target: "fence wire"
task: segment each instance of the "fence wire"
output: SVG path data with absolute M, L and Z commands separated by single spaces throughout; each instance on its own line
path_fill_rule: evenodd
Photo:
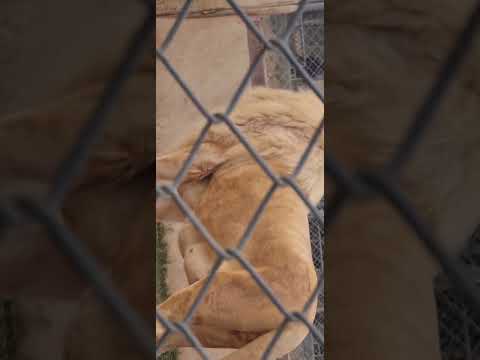
M 322 271 L 323 267 L 323 257 L 325 241 L 325 232 L 323 220 L 324 220 L 324 201 L 322 200 L 318 206 L 321 218 L 319 219 L 313 215 L 309 215 L 309 228 L 312 250 L 312 256 L 315 268 L 317 269 L 317 274 L 319 279 L 324 280 Z M 324 325 L 325 321 L 324 310 L 324 287 L 321 285 L 318 300 L 316 316 L 314 320 L 314 327 L 320 331 L 320 333 L 324 333 Z M 306 356 L 305 359 L 318 360 L 323 360 L 325 357 L 325 350 L 324 343 L 320 342 L 313 338 L 312 345 L 313 357 L 307 358 Z
M 392 175 L 398 173 L 414 152 L 415 147 L 433 118 L 434 113 L 447 89 L 450 81 L 464 58 L 471 43 L 475 28 L 478 23 L 478 6 L 473 12 L 443 68 L 425 101 L 413 120 L 412 125 L 404 140 L 399 146 L 391 161 L 386 164 L 385 168 L 377 171 L 364 172 L 360 171 L 350 174 L 332 157 L 327 156 L 326 172 L 340 185 L 327 210 L 327 223 L 332 223 L 338 212 L 345 204 L 347 200 L 361 198 L 366 194 L 385 197 L 391 204 L 416 232 L 419 238 L 433 254 L 442 266 L 448 276 L 457 285 L 464 296 L 478 309 L 480 304 L 474 285 L 470 282 L 467 275 L 463 273 L 457 259 L 453 258 L 443 249 L 438 244 L 424 225 L 406 197 L 397 190 Z M 312 70 L 308 71 L 299 67 L 292 57 L 286 41 L 293 32 L 293 25 L 298 17 L 298 12 L 286 25 L 285 34 L 278 39 L 267 41 L 255 28 L 248 18 L 236 5 L 234 1 L 228 1 L 235 11 L 245 22 L 247 26 L 264 46 L 264 50 L 259 53 L 261 57 L 268 51 L 279 50 L 280 55 L 284 56 L 294 69 L 294 73 L 298 72 L 305 79 L 307 84 L 315 89 L 310 78 L 305 75 L 312 75 Z M 212 123 L 216 120 L 199 104 L 192 92 L 176 73 L 163 54 L 166 47 L 165 43 L 163 48 L 157 52 L 160 60 L 174 76 L 207 120 L 208 124 Z M 187 3 L 177 20 L 177 26 L 183 21 L 190 5 Z M 232 255 L 227 251 L 219 249 L 220 263 Z M 285 313 L 283 308 L 272 298 L 273 303 L 284 313 L 287 320 L 292 320 L 292 314 Z M 174 188 L 165 187 L 163 190 L 179 200 Z M 268 175 L 279 185 L 282 179 L 278 179 L 262 164 Z M 193 215 L 187 207 L 183 206 L 184 213 L 192 221 Z M 170 331 L 182 330 L 162 320 Z M 250 269 L 246 269 L 251 272 L 261 287 L 268 293 L 267 287 L 258 280 Z M 232 102 L 234 104 L 244 89 L 240 88 Z M 227 116 L 219 119 L 224 120 L 233 129 L 233 125 L 229 120 Z M 175 26 L 170 34 L 169 41 L 174 38 Z M 191 312 L 193 312 L 200 301 L 196 301 Z M 249 149 L 256 160 L 261 160 Z M 207 236 L 210 242 L 215 245 L 214 240 Z M 206 358 L 202 349 L 197 350 Z M 235 258 L 241 255 L 235 252 Z M 209 284 L 214 279 L 211 275 Z M 266 351 L 267 355 L 273 344 Z M 249 71 L 246 80 L 251 75 Z M 243 87 L 248 82 L 244 80 Z M 246 141 L 239 136 L 240 140 Z M 228 108 L 233 109 L 233 105 Z
M 312 79 L 319 82 L 324 80 L 324 9 L 323 2 L 319 2 L 316 6 L 304 12 L 295 26 L 289 41 L 290 46 L 294 55 Z M 265 61 L 265 67 L 266 82 L 269 87 L 278 87 L 297 90 L 305 86 L 305 81 L 284 57 L 277 53 L 271 52 L 266 54 Z M 321 220 L 310 214 L 309 219 L 309 227 L 313 261 L 319 278 L 324 277 L 320 270 L 323 266 L 324 232 L 323 222 L 324 200 L 319 205 Z M 301 347 L 304 354 L 295 356 L 294 358 L 313 360 L 324 360 L 324 344 L 313 339 L 307 337 Z M 279 37 L 284 32 L 292 15 L 274 15 L 269 17 L 267 26 L 271 28 L 272 33 Z M 322 286 L 319 296 L 316 316 L 314 320 L 314 325 L 322 334 L 324 331 L 324 295 Z
M 444 95 L 453 76 L 464 58 L 471 43 L 478 20 L 480 6 L 477 6 L 455 45 L 423 105 L 418 111 L 404 140 L 398 147 L 391 160 L 382 168 L 376 171 L 357 171 L 351 174 L 331 156 L 326 156 L 326 173 L 333 178 L 338 186 L 337 190 L 327 208 L 327 224 L 331 224 L 347 201 L 365 198 L 365 196 L 380 196 L 388 200 L 391 204 L 413 229 L 427 248 L 438 260 L 445 272 L 466 298 L 476 309 L 480 309 L 480 302 L 475 287 L 463 272 L 457 260 L 439 246 L 406 197 L 397 190 L 393 175 L 398 173 L 414 153 L 415 148 L 432 119 Z M 208 122 L 204 130 L 217 121 L 225 122 L 272 180 L 274 184 L 262 204 L 266 203 L 276 189 L 281 186 L 292 186 L 306 203 L 319 220 L 319 214 L 299 191 L 294 182 L 294 176 L 282 179 L 277 177 L 258 156 L 228 117 L 248 83 L 254 68 L 267 52 L 276 52 L 277 56 L 284 57 L 293 69 L 292 73 L 301 77 L 305 83 L 324 101 L 311 76 L 316 74 L 317 70 L 311 68 L 317 63 L 307 64 L 305 57 L 303 65 L 294 54 L 296 48 L 290 48 L 293 33 L 295 24 L 301 18 L 301 14 L 308 1 L 301 1 L 298 11 L 289 18 L 281 35 L 268 40 L 261 34 L 250 19 L 238 6 L 234 0 L 227 0 L 233 9 L 263 46 L 228 108 L 227 114 L 219 116 L 209 114 L 170 63 L 164 54 L 165 51 L 188 12 L 191 1 L 186 2 L 165 42 L 156 52 L 160 61 L 172 75 Z M 180 198 L 176 190 L 181 175 L 173 185 L 163 187 L 158 190 L 171 196 L 178 204 L 186 216 L 204 236 L 219 255 L 219 259 L 199 297 L 194 303 L 186 319 L 179 324 L 173 324 L 157 313 L 158 320 L 168 329 L 160 344 L 172 332 L 179 331 L 188 337 L 203 359 L 207 359 L 205 352 L 188 328 L 188 322 L 206 292 L 222 262 L 231 258 L 236 258 L 252 276 L 277 308 L 285 317 L 285 321 L 279 328 L 277 335 L 265 352 L 262 358 L 266 360 L 286 323 L 297 319 L 302 320 L 312 332 L 317 341 L 323 341 L 322 333 L 307 323 L 301 314 L 291 314 L 273 297 L 269 288 L 242 257 L 238 249 L 222 249 L 201 225 L 193 213 Z M 313 296 L 317 296 L 322 286 L 322 277 Z M 193 153 L 183 170 L 189 167 L 194 154 Z M 195 153 L 202 140 L 201 136 L 194 148 Z M 313 250 L 321 253 L 321 246 L 314 246 Z M 259 211 L 251 223 L 258 221 Z M 249 240 L 247 235 L 240 243 Z M 298 168 L 303 167 L 303 162 L 299 162 Z
M 154 340 L 146 325 L 118 293 L 102 273 L 92 257 L 65 225 L 57 221 L 53 211 L 62 203 L 63 196 L 87 159 L 90 146 L 106 122 L 106 114 L 114 104 L 118 93 L 125 81 L 132 72 L 134 63 L 155 25 L 155 11 L 153 2 L 148 1 L 148 15 L 143 25 L 133 37 L 127 53 L 86 126 L 79 136 L 78 141 L 61 167 L 46 202 L 28 198 L 13 198 L 0 209 L 2 230 L 18 223 L 18 214 L 45 226 L 56 244 L 70 260 L 72 264 L 93 286 L 96 292 L 125 324 L 146 358 L 152 358 L 154 353 Z M 392 159 L 382 170 L 369 172 L 359 171 L 350 173 L 331 156 L 326 155 L 326 174 L 334 179 L 339 189 L 327 205 L 325 226 L 331 225 L 347 200 L 362 198 L 366 195 L 377 195 L 387 199 L 418 235 L 419 240 L 432 252 L 451 281 L 474 309 L 480 310 L 480 299 L 474 285 L 462 271 L 459 262 L 439 246 L 406 197 L 398 191 L 391 175 L 398 172 L 413 154 L 440 103 L 453 76 L 468 52 L 476 29 L 480 23 L 480 6 L 478 2 L 466 24 L 424 104 L 415 117 L 411 128 Z M 315 83 L 294 55 L 289 47 L 288 40 L 296 22 L 309 1 L 301 0 L 298 10 L 281 36 L 268 40 L 259 32 L 249 17 L 234 0 L 226 0 L 235 12 L 263 45 L 263 51 L 246 74 L 245 78 L 232 100 L 227 112 L 221 115 L 210 115 L 165 57 L 164 53 L 170 42 L 174 40 L 178 28 L 187 16 L 192 0 L 187 0 L 168 36 L 160 48 L 156 50 L 157 58 L 171 73 L 206 120 L 206 128 L 216 122 L 224 122 L 244 145 L 271 179 L 273 184 L 262 205 L 266 204 L 275 190 L 281 187 L 291 187 L 300 197 L 316 218 L 321 221 L 320 211 L 302 193 L 294 180 L 299 171 L 286 178 L 278 177 L 258 155 L 228 116 L 247 86 L 254 67 L 267 51 L 276 51 L 283 54 L 306 83 L 323 101 L 323 97 Z M 197 350 L 203 359 L 208 359 L 203 348 L 188 327 L 188 322 L 212 281 L 218 268 L 223 261 L 233 258 L 238 260 L 251 275 L 276 307 L 281 311 L 285 320 L 261 359 L 267 359 L 281 332 L 289 321 L 299 321 L 305 324 L 317 341 L 323 342 L 323 334 L 306 320 L 304 313 L 290 313 L 273 295 L 271 290 L 242 256 L 240 249 L 222 249 L 208 233 L 185 203 L 181 199 L 176 189 L 180 176 L 175 183 L 157 189 L 157 196 L 164 194 L 170 195 L 196 227 L 217 251 L 219 259 L 206 285 L 185 320 L 179 323 L 172 323 L 158 312 L 156 317 L 168 330 L 166 335 L 175 332 L 183 333 Z M 323 283 L 321 279 L 306 308 L 319 294 Z M 316 141 L 323 129 L 323 122 L 311 141 Z M 296 169 L 301 169 L 308 155 L 308 150 Z M 258 219 L 258 212 L 250 225 L 255 226 Z M 247 231 L 241 242 L 245 244 L 249 236 Z M 185 164 L 185 170 L 190 166 L 190 161 Z
M 323 3 L 318 3 L 313 10 L 307 11 L 301 16 L 292 33 L 289 43 L 293 53 L 297 59 L 312 79 L 316 81 L 323 81 L 324 77 L 324 14 Z M 293 89 L 298 89 L 304 86 L 304 79 L 283 55 L 275 52 L 270 52 L 265 55 L 266 72 L 266 82 L 269 87 L 277 87 Z M 278 36 L 282 34 L 287 28 L 291 15 L 274 15 L 269 17 L 267 26 L 271 29 L 272 33 Z
M 435 280 L 435 291 L 437 304 L 439 324 L 440 345 L 443 359 L 448 360 L 462 359 L 469 360 L 480 358 L 480 322 L 476 313 L 465 302 L 463 298 L 450 283 L 444 274 L 440 274 Z M 470 244 L 460 259 L 464 265 L 469 278 L 476 282 L 477 286 L 480 282 L 480 227 L 478 227 L 471 239 Z
M 294 190 L 309 209 L 316 222 L 323 227 L 323 219 L 316 204 L 311 203 L 296 182 L 296 177 L 301 171 L 314 145 L 322 134 L 324 122 L 319 113 L 319 125 L 293 173 L 286 177 L 279 177 L 260 156 L 239 129 L 229 117 L 249 84 L 256 67 L 268 52 L 275 52 L 286 59 L 292 68 L 310 89 L 324 102 L 324 98 L 318 86 L 290 47 L 290 41 L 292 34 L 301 20 L 306 6 L 315 2 L 306 0 L 300 1 L 297 11 L 289 17 L 288 24 L 280 35 L 268 40 L 241 7 L 233 0 L 226 0 L 233 10 L 245 24 L 248 30 L 255 36 L 261 47 L 259 52 L 249 68 L 229 104 L 224 114 L 210 114 L 168 59 L 165 53 L 170 44 L 175 40 L 175 36 L 182 23 L 188 15 L 193 0 L 187 0 L 181 10 L 161 46 L 156 50 L 158 59 L 180 86 L 205 120 L 205 125 L 193 147 L 189 156 L 172 184 L 164 185 L 157 188 L 157 197 L 169 197 L 173 199 L 187 218 L 204 237 L 217 254 L 218 258 L 198 295 L 184 320 L 178 323 L 173 323 L 157 311 L 157 319 L 167 331 L 157 344 L 157 355 L 159 355 L 161 346 L 169 335 L 176 332 L 183 334 L 203 360 L 208 360 L 208 355 L 189 327 L 189 323 L 198 306 L 202 302 L 220 267 L 226 260 L 236 259 L 251 276 L 269 299 L 284 316 L 284 320 L 262 356 L 263 360 L 268 359 L 273 348 L 287 325 L 291 322 L 298 321 L 303 322 L 317 342 L 323 346 L 323 333 L 306 319 L 306 312 L 323 291 L 323 261 L 318 261 L 319 282 L 301 312 L 289 312 L 281 302 L 277 299 L 268 285 L 242 255 L 242 249 L 249 240 L 260 216 L 276 190 L 283 187 L 289 187 Z M 177 192 L 177 188 L 191 165 L 209 128 L 214 124 L 220 122 L 225 123 L 239 141 L 272 181 L 272 185 L 252 218 L 236 248 L 223 249 L 203 225 Z M 322 247 L 318 246 L 315 250 L 318 259 L 322 259 Z

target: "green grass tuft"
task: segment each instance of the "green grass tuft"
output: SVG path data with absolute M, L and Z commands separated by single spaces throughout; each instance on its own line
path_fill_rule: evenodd
M 163 225 L 157 223 L 156 228 L 156 304 L 160 303 L 168 297 L 168 291 L 166 281 L 168 256 L 166 243 L 164 242 L 165 228 Z M 162 354 L 161 356 L 156 359 L 160 360 L 177 360 L 177 350 L 175 350 L 170 352 Z

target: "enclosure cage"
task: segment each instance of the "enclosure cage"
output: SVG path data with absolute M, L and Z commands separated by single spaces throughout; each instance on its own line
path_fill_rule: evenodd
M 324 202 L 322 201 L 318 206 L 321 218 L 319 219 L 313 216 L 309 217 L 310 235 L 312 246 L 312 253 L 314 264 L 317 270 L 318 277 L 323 282 L 323 271 L 324 237 L 324 226 L 323 222 L 324 214 Z M 314 326 L 322 332 L 320 333 L 324 333 L 324 291 L 323 286 L 319 294 L 319 298 L 317 312 L 314 322 Z M 310 339 L 306 339 L 307 343 L 312 345 L 312 355 L 314 355 L 308 359 L 317 360 L 324 359 L 324 345 L 315 340 L 313 336 L 309 335 Z
M 443 358 L 448 360 L 461 359 L 471 360 L 480 358 L 480 323 L 469 308 L 441 274 L 436 280 L 435 289 L 438 307 L 440 344 Z M 323 2 L 311 1 L 316 4 L 301 16 L 290 38 L 290 46 L 294 55 L 310 76 L 323 87 L 325 54 L 324 49 L 324 19 Z M 264 60 L 265 74 L 265 82 L 266 86 L 296 89 L 303 87 L 304 82 L 301 76 L 289 62 L 277 53 L 268 52 Z M 11 302 L 2 302 L 0 306 L 0 360 L 10 359 L 14 343 L 15 331 L 14 312 Z M 322 278 L 322 258 L 324 242 L 324 232 L 323 221 L 311 217 L 310 222 L 310 232 L 312 243 L 312 253 L 314 262 L 319 272 L 319 277 Z M 480 238 L 478 230 L 473 238 L 472 245 L 463 257 L 465 264 L 474 280 L 480 281 Z M 302 350 L 305 355 L 303 358 L 316 360 L 323 359 L 324 355 L 323 344 L 316 343 L 310 335 L 306 340 Z M 291 19 L 291 15 L 275 15 L 262 20 L 268 24 L 272 32 L 278 35 L 286 29 L 287 25 Z M 322 330 L 324 325 L 323 306 L 319 306 L 314 326 Z M 319 304 L 323 304 L 323 292 L 321 292 Z M 323 201 L 318 207 L 323 210 Z M 312 352 L 308 355 L 309 347 Z
M 460 295 L 448 281 L 445 275 L 441 274 L 435 279 L 435 288 L 438 312 L 440 344 L 442 355 L 444 360 L 469 360 L 480 359 L 480 319 L 464 301 Z M 471 239 L 470 245 L 462 256 L 462 260 L 470 277 L 476 284 L 480 284 L 480 227 L 478 227 Z
M 464 302 L 461 297 L 448 282 L 442 273 L 435 281 L 435 291 L 438 313 L 440 346 L 443 360 L 472 360 L 480 359 L 480 320 Z M 293 53 L 309 75 L 323 87 L 325 54 L 324 49 L 324 8 L 323 2 L 316 4 L 313 10 L 307 11 L 300 18 L 290 39 L 290 46 Z M 305 85 L 303 79 L 300 75 L 282 55 L 273 52 L 266 55 L 265 62 L 265 82 L 267 86 L 279 88 L 299 89 Z M 480 284 L 480 231 L 477 230 L 471 241 L 471 245 L 462 257 L 471 278 Z M 321 268 L 324 240 L 324 229 L 322 224 L 312 218 L 310 222 L 310 231 L 314 261 L 317 270 Z M 278 35 L 285 31 L 292 15 L 276 15 L 268 18 L 264 23 L 264 28 L 270 29 L 273 34 Z M 323 359 L 324 353 L 323 345 L 307 339 L 304 348 L 313 343 L 313 360 Z M 315 322 L 315 326 L 323 331 L 324 322 L 323 309 L 319 309 Z M 322 291 L 319 303 L 324 304 Z M 323 216 L 323 201 L 319 206 L 322 210 Z
M 290 48 L 298 61 L 303 67 L 309 76 L 323 88 L 324 70 L 324 3 L 323 2 L 312 2 L 312 5 L 303 14 L 299 19 L 294 29 L 290 38 Z M 276 52 L 270 52 L 265 56 L 266 77 L 265 81 L 267 86 L 277 88 L 299 89 L 305 86 L 305 81 L 296 69 L 284 56 Z M 274 35 L 278 36 L 286 30 L 289 23 L 292 19 L 293 14 L 284 14 L 282 15 L 274 15 L 265 20 L 264 27 L 269 29 Z
M 324 66 L 324 4 L 322 0 L 311 4 L 299 18 L 293 30 L 289 41 L 290 49 L 306 72 L 319 86 L 323 92 Z M 296 69 L 284 56 L 276 52 L 270 52 L 266 54 L 264 62 L 265 84 L 270 87 L 291 89 L 296 90 L 307 87 L 306 82 Z M 312 215 L 309 219 L 313 261 L 316 268 L 319 279 L 323 279 L 323 265 L 324 233 L 323 218 L 317 218 Z M 292 359 L 324 360 L 324 345 L 315 340 L 310 334 L 299 349 L 289 357 Z M 263 20 L 262 26 L 265 32 L 271 32 L 272 35 L 279 36 L 286 30 L 294 14 L 272 15 Z M 319 296 L 317 312 L 313 325 L 324 334 L 324 297 L 323 286 Z M 321 216 L 323 217 L 324 202 L 322 201 L 318 206 Z

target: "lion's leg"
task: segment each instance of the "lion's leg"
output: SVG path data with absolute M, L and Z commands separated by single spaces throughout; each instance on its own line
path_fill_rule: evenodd
M 202 345 L 207 348 L 226 348 L 239 349 L 222 359 L 225 360 L 260 359 L 277 332 L 276 328 L 266 332 L 243 332 L 228 330 L 221 328 L 215 327 L 192 325 L 190 329 Z M 301 344 L 310 331 L 307 328 L 304 324 L 296 322 L 287 325 L 278 341 L 275 343 L 270 356 L 271 359 L 276 359 L 292 351 Z M 162 345 L 161 350 L 163 352 L 182 347 L 192 347 L 192 344 L 187 340 L 183 334 L 175 333 L 168 336 Z M 315 314 L 316 302 L 314 303 L 308 313 L 307 319 L 312 322 Z
M 241 332 L 224 329 L 212 326 L 191 325 L 189 328 L 205 349 L 206 348 L 232 348 L 237 349 L 249 343 L 264 333 L 265 332 Z M 192 347 L 191 343 L 182 333 L 171 333 L 165 340 L 161 347 L 161 352 L 169 351 L 175 348 L 188 347 Z
M 169 221 L 180 222 L 185 221 L 185 217 L 175 202 L 171 199 L 157 199 L 155 204 L 156 206 L 156 223 L 160 223 L 164 221 Z
M 184 266 L 186 274 L 189 284 L 193 284 L 195 282 L 208 276 L 213 266 L 214 260 L 214 255 L 208 243 L 198 243 L 192 245 L 187 248 L 184 258 Z
M 280 312 L 272 303 L 248 272 L 244 270 L 218 271 L 208 290 L 204 299 L 196 309 L 191 322 L 193 325 L 212 326 L 229 330 L 252 332 L 264 332 L 276 328 L 284 318 Z M 258 273 L 270 287 L 279 301 L 289 310 L 300 310 L 313 291 L 316 285 L 311 274 L 282 269 L 266 267 L 262 269 L 256 269 Z M 202 279 L 174 294 L 161 304 L 156 307 L 158 311 L 172 321 L 180 322 L 184 319 L 207 279 Z M 163 335 L 161 331 L 157 332 L 157 338 Z M 277 276 L 281 270 L 283 276 Z
M 278 359 L 296 349 L 302 342 L 308 334 L 310 332 L 304 324 L 296 323 L 292 323 L 287 326 L 279 339 L 275 344 L 270 354 L 269 359 Z M 223 358 L 222 360 L 233 360 L 256 359 L 260 360 L 262 356 L 271 342 L 278 329 L 274 329 L 265 334 L 262 335 L 249 343 Z
M 180 252 L 183 258 L 186 256 L 190 247 L 198 244 L 202 244 L 204 242 L 192 224 L 187 223 L 183 227 L 179 233 L 178 244 Z

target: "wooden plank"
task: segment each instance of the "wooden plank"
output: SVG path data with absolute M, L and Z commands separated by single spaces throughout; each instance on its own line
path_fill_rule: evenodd
M 237 0 L 237 4 L 249 15 L 265 15 L 284 14 L 294 12 L 297 8 L 299 0 Z M 209 17 L 235 15 L 235 13 L 226 0 L 194 0 L 189 12 L 189 17 Z M 184 4 L 184 0 L 156 0 L 156 12 L 157 16 L 176 16 Z

